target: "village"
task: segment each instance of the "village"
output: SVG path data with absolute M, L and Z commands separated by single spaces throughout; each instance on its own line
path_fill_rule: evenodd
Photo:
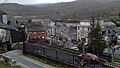
M 7 13 L 6 13 L 2 11 L 0 12 L 1 16 L 1 17 L 0 21 L 6 24 L 1 24 L 0 26 L 2 29 L 0 30 L 1 32 L 1 36 L 0 34 L 1 40 L 1 46 L 2 50 L 5 50 L 5 52 L 13 50 L 23 50 L 23 54 L 27 54 L 29 53 L 45 57 L 50 57 L 48 58 L 62 63 L 63 63 L 74 66 L 74 64 L 76 68 L 76 65 L 85 65 L 89 67 L 91 65 L 82 64 L 81 61 L 77 60 L 77 55 L 81 57 L 85 55 L 84 54 L 88 56 L 94 56 L 98 55 L 98 50 L 91 51 L 89 48 L 90 39 L 89 34 L 91 30 L 91 24 L 92 22 L 97 23 L 99 23 L 101 30 L 100 34 L 101 34 L 104 41 L 105 41 L 106 47 L 107 48 L 102 49 L 102 54 L 99 54 L 99 56 L 106 57 L 107 57 L 108 62 L 115 62 L 114 58 L 120 58 L 120 51 L 119 47 L 120 39 L 119 34 L 120 36 L 120 28 L 116 26 L 116 23 L 114 23 L 115 21 L 98 19 L 92 18 L 91 20 L 65 19 L 49 20 L 51 19 L 31 19 L 23 21 L 24 20 L 18 20 L 18 19 L 13 22 L 9 20 L 7 20 Z M 93 62 L 96 66 L 97 60 L 94 61 L 94 63 L 91 59 L 89 62 Z M 7 59 L 11 60 L 4 55 L 6 55 L 8 54 L 4 54 L 3 57 L 3 59 L 7 58 Z M 106 61 L 105 60 L 103 61 L 102 59 L 102 63 Z M 103 66 L 104 65 L 97 65 L 99 66 Z M 117 66 L 112 65 L 116 68 Z M 96 46 L 99 47 L 103 47 L 101 46 Z M 110 64 L 106 65 L 105 66 L 110 66 L 108 65 Z M 117 21 L 118 23 L 119 21 L 119 20 Z M 11 57 L 11 58 L 15 59 L 12 57 Z M 114 56 L 113 54 L 114 52 Z M 98 57 L 100 58 L 102 57 Z M 99 61 L 101 61 L 100 59 Z M 84 62 L 86 62 L 85 60 Z M 39 68 L 39 66 L 37 67 Z M 112 43 L 114 44 L 111 44 Z M 113 49 L 115 50 L 112 50 Z M 8 55 L 9 56 L 9 53 Z M 7 63 L 7 60 L 6 61 Z M 19 62 L 20 64 L 20 61 Z

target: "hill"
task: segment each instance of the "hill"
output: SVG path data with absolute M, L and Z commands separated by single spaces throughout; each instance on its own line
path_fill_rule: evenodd
M 89 1 L 91 0 L 76 0 L 78 1 L 70 2 L 64 2 L 52 4 L 44 4 L 40 5 L 42 4 L 38 5 L 39 4 L 35 5 L 22 5 L 14 3 L 12 3 L 0 4 L 0 10 L 2 10 L 8 13 L 9 16 L 11 17 L 16 15 L 21 16 L 36 16 L 40 18 L 50 18 L 54 19 L 63 18 L 86 18 L 94 16 L 101 17 L 105 17 L 105 18 L 109 16 L 113 16 L 118 14 L 119 12 L 120 14 L 120 1 L 118 0 L 106 0 L 108 1 L 101 0 L 103 1 L 97 0 L 98 1 L 93 0 Z

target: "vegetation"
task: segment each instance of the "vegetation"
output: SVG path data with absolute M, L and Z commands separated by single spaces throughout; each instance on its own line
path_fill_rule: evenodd
M 102 53 L 104 49 L 105 47 L 106 49 L 106 44 L 103 38 L 101 30 L 100 22 L 99 21 L 95 22 L 95 18 L 93 18 L 93 22 L 89 25 L 91 25 L 89 35 L 89 42 L 88 51 L 98 55 Z
M 0 68 L 23 68 L 19 66 L 11 66 L 8 64 L 3 63 L 5 62 L 0 61 Z
M 120 63 L 120 58 L 114 58 L 114 61 Z
M 66 65 L 61 63 L 48 59 L 41 56 L 35 55 L 33 57 L 33 54 L 28 53 L 24 55 L 26 56 L 33 59 L 43 63 L 48 64 L 56 68 L 60 68 L 69 67 Z M 72 68 L 72 67 L 71 66 L 71 68 Z
M 4 53 L 4 51 L 1 47 L 0 49 L 0 54 L 3 53 Z
M 84 0 L 80 1 L 82 0 L 78 1 L 71 2 L 61 3 L 54 4 L 34 5 L 22 5 L 9 3 L 5 4 L 0 4 L 0 10 L 4 11 L 8 13 L 8 15 L 13 16 L 25 16 L 25 17 L 27 16 L 29 18 L 28 16 L 32 16 L 34 17 L 36 16 L 41 18 L 45 18 L 50 19 L 48 18 L 57 19 L 61 18 L 64 19 L 74 19 L 72 18 L 77 19 L 84 18 L 88 17 L 97 16 L 106 18 L 110 16 L 116 16 L 116 13 L 119 13 L 120 9 L 120 2 L 118 1 L 113 0 L 108 2 L 109 1 L 103 0 L 105 1 L 98 0 L 100 1 L 96 0 L 88 0 L 85 2 Z M 11 16 L 10 18 L 12 18 Z

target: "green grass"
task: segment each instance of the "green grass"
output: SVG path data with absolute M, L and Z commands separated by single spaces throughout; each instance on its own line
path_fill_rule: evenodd
M 66 66 L 62 64 L 51 60 L 47 59 L 43 57 L 38 56 L 40 57 L 34 56 L 31 54 L 25 54 L 25 56 L 26 56 L 33 59 L 38 61 L 52 66 L 56 68 L 64 68 Z
M 4 62 L 0 61 L 0 68 L 23 68 L 19 66 L 10 66 L 10 64 L 5 64 Z

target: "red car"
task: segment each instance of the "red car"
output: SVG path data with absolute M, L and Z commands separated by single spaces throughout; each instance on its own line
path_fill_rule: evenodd
M 98 57 L 95 55 L 90 53 L 86 53 L 86 54 L 83 55 L 83 54 L 78 55 L 79 59 L 81 60 L 85 59 L 89 61 L 89 62 L 94 64 L 99 63 L 99 57 Z
M 36 43 L 38 41 L 35 39 L 29 39 L 28 42 L 31 43 Z

